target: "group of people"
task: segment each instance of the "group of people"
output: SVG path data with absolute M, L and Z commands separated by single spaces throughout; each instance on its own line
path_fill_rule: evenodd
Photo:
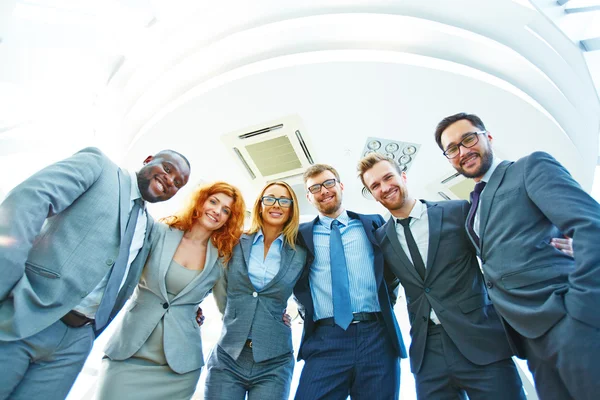
M 222 181 L 196 187 L 183 209 L 156 223 L 145 210 L 145 203 L 170 200 L 189 180 L 190 164 L 182 154 L 168 149 L 147 158 L 137 174 L 121 169 L 97 149 L 87 148 L 32 175 L 9 193 L 0 206 L 0 368 L 0 399 L 65 399 L 96 339 L 131 297 L 123 316 L 105 349 L 97 395 L 99 399 L 187 399 L 193 396 L 203 364 L 199 303 L 212 292 L 223 318 L 222 334 L 206 363 L 205 399 L 288 399 L 295 360 L 286 306 L 291 295 L 297 300 L 305 328 L 297 357 L 304 361 L 295 399 L 399 399 L 400 359 L 408 357 L 393 310 L 400 284 L 404 288 L 411 327 L 410 363 L 419 399 L 520 399 L 526 398 L 512 355 L 527 359 L 540 399 L 593 399 L 600 390 L 600 319 L 594 305 L 600 304 L 600 254 L 592 243 L 600 235 L 600 207 L 552 156 L 538 151 L 515 162 L 502 161 L 492 153 L 493 138 L 477 115 L 460 113 L 444 118 L 435 129 L 435 141 L 456 171 L 477 182 L 470 201 L 422 201 L 409 195 L 406 175 L 394 160 L 373 152 L 359 161 L 357 171 L 364 186 L 391 214 L 390 219 L 347 211 L 342 204 L 344 186 L 335 167 L 315 163 L 303 173 L 307 198 L 320 214 L 312 221 L 300 224 L 297 196 L 286 182 L 267 183 L 253 204 L 249 229 L 243 234 L 246 207 L 239 189 Z

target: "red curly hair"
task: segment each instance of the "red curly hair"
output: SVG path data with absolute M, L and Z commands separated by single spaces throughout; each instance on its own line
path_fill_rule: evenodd
M 213 244 L 218 250 L 219 256 L 223 258 L 223 264 L 226 266 L 231 257 L 233 249 L 238 242 L 241 235 L 244 223 L 246 207 L 241 193 L 239 189 L 225 182 L 216 182 L 200 186 L 190 195 L 183 209 L 171 216 L 160 219 L 171 227 L 184 231 L 188 231 L 200 216 L 203 210 L 203 206 L 209 197 L 218 193 L 222 193 L 232 198 L 233 202 L 231 208 L 231 213 L 226 223 L 211 235 L 211 240 Z

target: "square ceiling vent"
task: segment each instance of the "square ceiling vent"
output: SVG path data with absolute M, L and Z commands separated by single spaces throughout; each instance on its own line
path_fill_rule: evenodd
M 441 177 L 428 186 L 428 190 L 438 194 L 443 200 L 470 200 L 470 194 L 473 190 L 475 183 L 472 179 L 468 179 L 455 171 L 446 174 Z
M 254 183 L 261 186 L 269 181 L 284 180 L 288 181 L 292 178 L 301 176 L 306 168 L 314 163 L 311 153 L 309 139 L 304 135 L 305 131 L 300 117 L 296 115 L 286 117 L 241 129 L 222 136 L 222 140 Z

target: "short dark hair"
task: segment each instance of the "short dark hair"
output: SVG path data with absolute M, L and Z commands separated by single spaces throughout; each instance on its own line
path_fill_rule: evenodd
M 463 120 L 468 120 L 472 125 L 481 130 L 484 131 L 486 130 L 485 126 L 481 119 L 475 114 L 470 114 L 461 112 L 447 117 L 440 121 L 437 126 L 435 132 L 435 139 L 440 149 L 444 150 L 441 142 L 441 138 L 442 134 L 449 126 L 458 121 Z
M 155 154 L 154 157 L 156 157 L 162 154 L 168 154 L 178 156 L 184 160 L 187 165 L 189 169 L 191 169 L 191 165 L 188 159 L 182 154 L 174 150 L 168 149 L 164 149 L 166 150 L 162 150 Z
M 325 164 L 314 164 L 305 171 L 303 177 L 305 186 L 307 181 L 314 176 L 318 175 L 323 172 L 328 171 L 332 172 L 337 180 L 340 181 L 340 177 L 336 169 L 329 165 Z
M 378 163 L 382 161 L 388 162 L 395 168 L 399 175 L 401 175 L 402 171 L 398 163 L 393 159 L 385 155 L 378 153 L 371 153 L 361 159 L 358 163 L 357 168 L 358 175 L 364 187 L 370 190 L 365 183 L 364 178 L 364 174 Z

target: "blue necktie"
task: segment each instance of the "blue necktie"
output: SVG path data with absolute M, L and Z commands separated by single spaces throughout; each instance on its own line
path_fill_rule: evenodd
M 349 289 L 349 284 L 348 273 L 341 235 L 339 225 L 341 225 L 340 221 L 334 220 L 331 225 L 330 244 L 330 258 L 332 282 L 332 291 L 334 318 L 335 323 L 346 331 L 353 319 Z
M 467 219 L 467 223 L 468 231 L 478 247 L 480 247 L 479 236 L 475 233 L 474 228 L 474 223 L 476 212 L 478 208 L 481 193 L 485 187 L 486 182 L 481 181 L 475 185 L 474 189 L 470 195 L 471 201 L 471 205 L 469 213 Z
M 142 199 L 135 199 L 133 208 L 130 213 L 125 232 L 121 240 L 119 251 L 118 255 L 114 263 L 101 301 L 95 315 L 95 330 L 101 330 L 107 323 L 115 303 L 120 286 L 124 276 L 128 262 L 131 246 L 139 213 L 143 203 Z

